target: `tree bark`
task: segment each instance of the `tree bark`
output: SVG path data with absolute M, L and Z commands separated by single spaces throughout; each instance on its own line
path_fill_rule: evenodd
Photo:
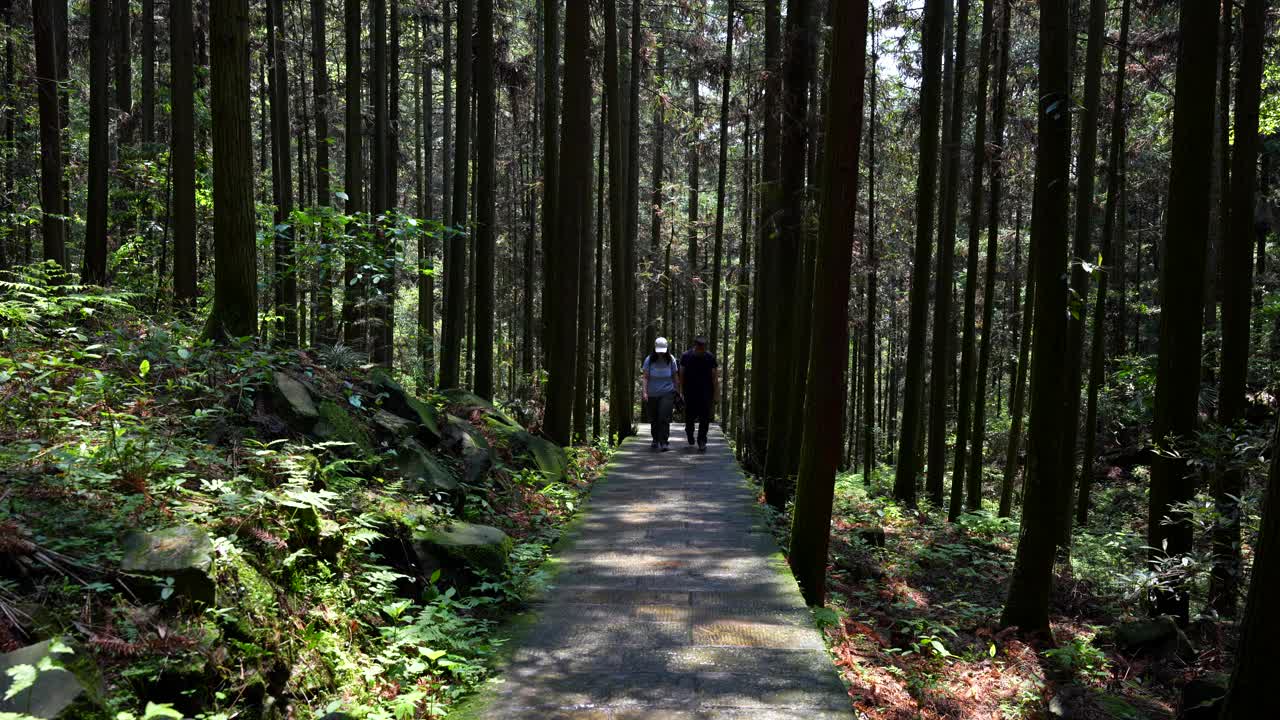
M 155 0 L 142 0 L 142 120 L 143 142 L 150 143 L 154 141 L 155 103 Z
M 827 114 L 819 239 L 816 264 L 831 271 L 816 273 L 808 385 L 815 388 L 835 388 L 843 384 L 844 354 L 828 352 L 829 347 L 845 348 L 849 343 L 848 314 L 852 245 L 858 202 L 859 159 L 863 118 L 863 87 L 866 76 L 867 0 L 849 0 L 832 3 L 832 59 Z M 808 605 L 824 605 L 826 572 L 835 478 L 841 451 L 840 435 L 829 431 L 842 423 L 843 405 L 839 392 L 814 392 L 805 407 L 803 441 L 791 532 L 789 561 Z
M 82 273 L 83 283 L 100 285 L 106 283 L 107 243 L 107 227 L 109 143 L 109 82 L 111 22 L 108 9 L 101 1 L 90 5 L 89 110 L 89 153 L 85 243 Z
M 59 36 L 55 7 L 56 3 L 34 2 L 32 9 L 41 152 L 40 199 L 41 203 L 43 258 L 57 262 L 65 269 L 69 268 L 66 246 L 66 239 L 61 112 L 59 97 L 58 47 L 63 41 Z
M 1197 427 L 1203 316 L 1201 303 L 1204 279 L 1203 263 L 1209 219 L 1209 180 L 1211 168 L 1212 136 L 1214 113 L 1217 33 L 1203 31 L 1217 25 L 1216 3 L 1182 0 L 1180 16 L 1181 45 L 1178 59 L 1168 208 L 1159 286 L 1161 303 L 1159 351 L 1152 433 L 1153 440 L 1166 450 L 1192 440 Z M 1192 549 L 1192 530 L 1183 513 L 1173 507 L 1194 497 L 1195 477 L 1185 457 L 1158 453 L 1152 465 L 1148 523 L 1148 542 L 1154 560 L 1183 555 Z M 1182 583 L 1175 580 L 1171 587 L 1156 593 L 1150 610 L 1157 615 L 1171 614 L 1185 624 L 1189 615 L 1189 600 Z
M 214 242 L 215 283 L 213 305 L 205 330 L 205 337 L 222 342 L 237 338 L 255 338 L 257 334 L 257 254 L 250 107 L 249 45 L 249 0 L 210 0 L 210 49 L 213 162 Z
M 273 239 L 274 259 L 273 279 L 275 311 L 281 318 L 283 342 L 288 346 L 297 345 L 297 291 L 294 235 L 291 216 L 293 209 L 291 138 L 291 122 L 287 54 L 284 50 L 281 36 L 285 31 L 283 6 L 284 0 L 269 0 L 268 47 L 271 57 L 271 81 L 272 171 L 275 210 Z
M 452 224 L 446 231 L 449 255 L 446 267 L 446 285 L 444 323 L 441 354 L 441 387 L 450 388 L 459 386 L 462 344 L 466 331 L 466 308 L 467 288 L 465 227 L 467 220 L 468 171 L 470 152 L 473 36 L 475 0 L 458 0 L 456 76 L 457 105 L 455 155 L 453 171 L 451 220 Z
M 346 214 L 354 217 L 365 211 L 364 187 L 363 108 L 361 37 L 362 21 L 360 0 L 345 0 L 345 65 L 346 69 L 345 90 L 346 97 L 345 128 L 345 172 Z M 349 346 L 363 348 L 364 327 L 358 320 L 358 300 L 364 284 L 357 285 L 356 272 L 362 261 L 358 246 L 349 239 L 344 254 L 342 320 L 344 342 Z M 357 219 L 348 227 L 349 234 L 359 237 L 361 220 Z
M 1224 244 L 1224 276 L 1232 280 L 1223 287 L 1222 324 L 1222 365 L 1219 390 L 1218 423 L 1226 429 L 1234 432 L 1245 416 L 1250 334 L 1250 307 L 1253 285 L 1251 250 L 1254 230 L 1253 205 L 1257 187 L 1257 158 L 1259 147 L 1259 109 L 1262 80 L 1266 1 L 1248 0 L 1243 11 L 1240 63 L 1237 81 L 1234 130 L 1235 144 L 1231 159 L 1230 233 L 1221 237 Z M 1240 578 L 1240 549 L 1241 519 L 1238 499 L 1244 488 L 1243 470 L 1237 466 L 1222 468 L 1215 476 L 1214 497 L 1220 519 L 1213 531 L 1214 567 L 1210 575 L 1210 603 L 1224 617 L 1235 617 Z
M 542 271 L 543 283 L 541 309 L 543 355 L 551 354 L 552 336 L 552 314 L 559 305 L 558 289 L 552 287 L 551 279 L 555 273 L 552 267 L 557 250 L 556 234 L 559 221 L 558 201 L 560 156 L 559 139 L 560 135 L 561 47 L 561 0 L 542 0 L 544 9 L 543 26 L 543 63 L 544 67 L 542 109 L 543 132 L 542 203 Z
M 728 161 L 728 121 L 730 98 L 730 86 L 733 64 L 733 28 L 735 8 L 735 0 L 729 0 L 726 21 L 726 33 L 725 56 L 723 65 L 720 122 L 720 133 L 715 236 L 713 252 L 712 287 L 712 308 L 720 308 L 722 260 Z M 709 341 L 710 351 L 715 355 L 718 351 L 719 324 L 713 311 Z
M 496 107 L 494 13 L 493 0 L 480 0 L 477 34 L 478 38 L 477 154 L 476 301 L 476 360 L 474 392 L 482 398 L 493 399 L 493 340 L 495 313 L 494 277 L 496 240 L 494 187 L 496 170 L 494 128 L 498 120 Z
M 1070 470 L 1061 466 L 1061 436 L 1067 389 L 1063 377 L 1066 340 L 1067 287 L 1059 280 L 1067 250 L 1068 197 L 1064 191 L 1070 172 L 1070 121 L 1069 117 L 1070 69 L 1069 0 L 1046 0 L 1040 4 L 1038 137 L 1032 229 L 1032 242 L 1036 258 L 1033 271 L 1036 279 L 1034 352 L 1032 374 L 1032 417 L 1020 538 L 1006 603 L 1000 620 L 1001 627 L 1015 627 L 1028 636 L 1048 637 L 1050 632 L 1048 616 L 1057 533 L 1059 485 L 1070 480 Z
M 633 401 L 634 375 L 630 347 L 632 308 L 628 295 L 630 267 L 628 263 L 630 238 L 627 231 L 627 186 L 628 180 L 627 155 L 628 147 L 623 117 L 624 105 L 622 89 L 623 79 L 620 68 L 616 0 L 605 0 L 605 36 L 604 83 L 607 101 L 609 188 L 609 203 L 612 313 L 610 318 L 612 361 L 609 434 L 619 442 L 632 433 L 630 409 Z M 584 276 L 585 288 L 590 290 L 590 283 Z
M 912 506 L 916 503 L 921 438 L 917 432 L 923 413 L 923 387 L 925 383 L 925 347 L 929 299 L 928 290 L 935 206 L 941 106 L 941 71 L 945 15 L 950 6 L 948 0 L 925 0 L 923 23 L 923 78 L 921 89 L 919 166 L 915 207 L 916 231 L 909 300 L 910 309 L 909 331 L 901 426 L 893 496 L 900 502 Z

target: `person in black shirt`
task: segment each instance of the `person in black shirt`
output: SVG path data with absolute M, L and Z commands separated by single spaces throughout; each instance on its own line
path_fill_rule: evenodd
M 683 354 L 679 363 L 679 370 L 686 408 L 686 435 L 690 445 L 695 445 L 695 422 L 697 426 L 696 442 L 700 451 L 705 451 L 707 445 L 709 425 L 712 419 L 712 412 L 719 393 L 718 378 L 718 364 L 714 355 L 707 351 L 707 339 L 701 336 L 695 339 L 693 348 Z

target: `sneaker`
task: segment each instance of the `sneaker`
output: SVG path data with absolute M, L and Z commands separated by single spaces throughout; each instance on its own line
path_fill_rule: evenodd
M 669 444 L 665 443 L 662 443 L 660 447 L 661 452 L 666 452 L 670 450 Z
M 658 450 L 660 446 L 660 444 L 657 440 L 653 440 L 651 443 L 651 449 L 654 450 Z
M 705 443 L 700 443 L 699 442 L 698 447 L 699 452 L 706 452 L 707 448 L 707 444 Z
M 690 446 L 694 446 L 696 441 L 695 442 L 695 437 L 692 435 L 687 435 L 687 439 L 688 443 Z

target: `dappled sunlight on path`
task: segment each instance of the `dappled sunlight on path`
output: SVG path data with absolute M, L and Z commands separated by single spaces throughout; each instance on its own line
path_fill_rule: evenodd
M 803 718 L 813 720 L 850 717 L 850 702 L 800 595 L 756 507 L 755 499 L 718 430 L 713 431 L 708 451 L 701 454 L 679 442 L 670 453 L 651 452 L 647 426 L 614 456 L 606 480 L 595 488 L 587 513 L 559 557 L 560 570 L 539 608 L 537 622 L 513 654 L 512 662 L 481 716 L 491 718 L 574 718 L 612 720 L 649 718 L 679 720 Z

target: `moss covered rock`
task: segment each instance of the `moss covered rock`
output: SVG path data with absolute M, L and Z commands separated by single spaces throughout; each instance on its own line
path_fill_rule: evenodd
M 432 405 L 409 393 L 383 369 L 379 368 L 372 371 L 368 381 L 383 395 L 382 404 L 386 410 L 400 417 L 418 424 L 433 437 L 439 437 L 441 430 L 440 412 Z
M 568 458 L 564 449 L 547 440 L 522 429 L 508 433 L 506 438 L 513 455 L 536 468 L 552 480 L 560 480 L 565 477 L 568 466 Z
M 375 451 L 373 440 L 367 428 L 349 412 L 335 401 L 323 401 L 319 407 L 320 420 L 315 427 L 314 433 L 322 439 L 350 443 L 360 452 L 367 455 L 373 455 Z
M 21 714 L 46 720 L 58 720 L 91 717 L 99 706 L 99 692 L 97 672 L 85 653 L 76 653 L 72 647 L 60 639 L 51 639 L 0 655 L 0 677 L 5 677 L 4 684 L 6 691 L 13 685 L 10 677 L 16 678 L 26 673 L 35 672 L 34 682 L 26 689 L 7 699 L 0 695 L 0 714 L 8 713 Z M 41 665 L 51 661 L 53 668 L 41 669 Z
M 458 389 L 442 391 L 446 401 L 454 413 L 469 416 L 473 413 L 478 412 L 492 425 L 500 428 L 523 429 L 520 425 L 500 410 L 492 403 L 472 393 Z
M 213 559 L 213 545 L 210 537 L 203 529 L 193 526 L 179 526 L 151 532 L 134 532 L 125 538 L 121 570 L 128 574 L 163 580 L 172 579 L 174 596 L 208 604 L 215 602 L 216 585 L 212 575 Z M 139 584 L 135 592 L 154 599 L 161 593 L 157 584 L 152 582 L 150 586 Z
M 464 471 L 464 483 L 471 485 L 477 485 L 482 483 L 494 465 L 493 453 L 487 439 L 467 421 L 454 416 L 449 416 L 443 430 L 441 443 L 443 448 L 458 455 L 462 460 Z
M 297 426 L 300 431 L 308 431 L 313 423 L 321 416 L 310 392 L 304 384 L 290 374 L 278 370 L 273 372 L 273 382 L 272 389 L 282 413 Z
M 461 484 L 451 471 L 421 444 L 412 438 L 408 438 L 401 443 L 396 452 L 398 469 L 408 488 L 413 492 L 431 495 L 442 494 L 447 497 L 455 508 L 460 508 L 465 495 Z
M 418 530 L 413 535 L 415 552 L 428 574 L 436 569 L 462 569 L 483 570 L 493 574 L 504 573 L 513 545 L 511 538 L 498 528 L 459 521 L 454 521 L 444 525 Z

